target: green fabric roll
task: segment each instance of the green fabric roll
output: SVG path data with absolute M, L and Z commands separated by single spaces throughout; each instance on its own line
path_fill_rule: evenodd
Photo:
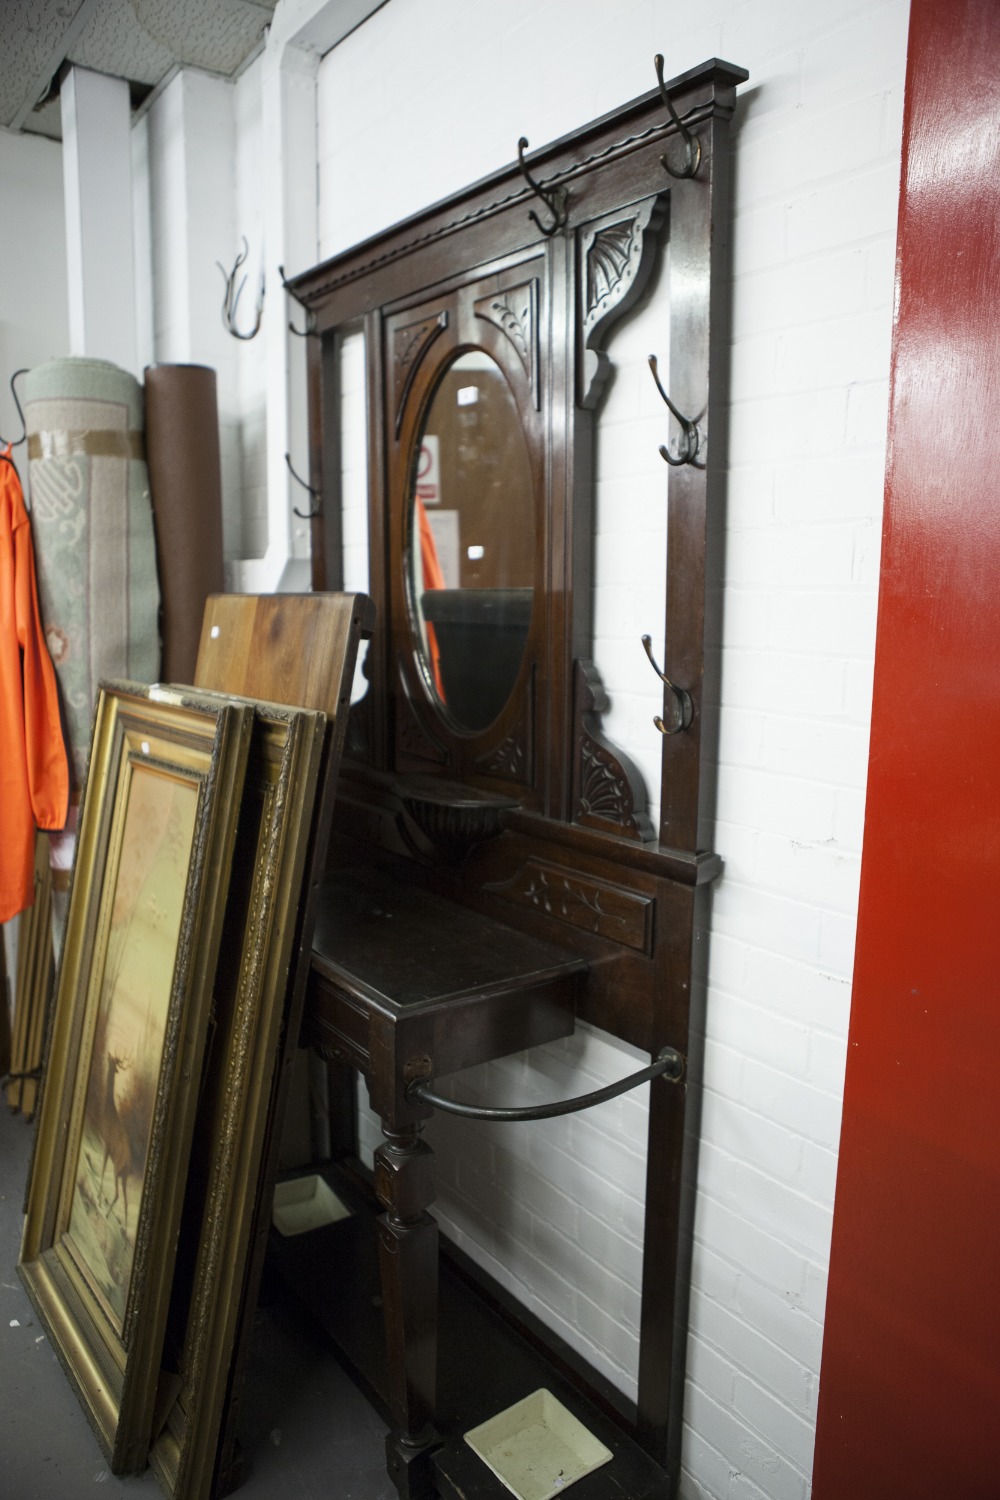
M 23 401 L 29 444 L 30 503 L 42 619 L 61 689 L 77 787 L 83 784 L 96 689 L 102 678 L 156 681 L 160 667 L 159 596 L 148 474 L 142 444 L 144 424 L 142 388 L 133 376 L 108 361 L 65 357 L 30 370 L 23 381 Z

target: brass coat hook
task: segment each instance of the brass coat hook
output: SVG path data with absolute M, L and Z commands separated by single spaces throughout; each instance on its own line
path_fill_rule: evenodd
M 688 464 L 703 470 L 706 465 L 698 459 L 701 442 L 701 434 L 697 424 L 699 419 L 689 419 L 680 412 L 665 390 L 659 378 L 657 358 L 655 354 L 648 355 L 648 363 L 660 396 L 682 429 L 682 439 L 675 454 L 665 445 L 659 445 L 659 451 L 664 460 L 671 466 L 681 466 Z
M 662 735 L 673 735 L 686 729 L 690 726 L 693 716 L 693 704 L 689 693 L 672 682 L 657 664 L 652 653 L 652 638 L 647 634 L 643 634 L 641 641 L 647 657 L 655 672 L 673 697 L 671 720 L 668 725 L 660 716 L 654 716 L 653 722 Z
M 524 158 L 524 151 L 528 146 L 528 139 L 522 136 L 519 140 L 517 148 L 520 171 L 531 190 L 538 196 L 553 216 L 553 222 L 548 226 L 544 225 L 533 210 L 529 211 L 529 216 L 543 235 L 549 237 L 565 228 L 567 222 L 569 194 L 566 186 L 558 185 L 548 190 L 532 177 L 527 168 Z
M 265 279 L 262 271 L 254 325 L 249 331 L 241 332 L 236 326 L 236 317 L 238 301 L 246 281 L 245 274 L 236 287 L 236 279 L 240 269 L 248 258 L 248 244 L 245 236 L 241 236 L 243 249 L 237 256 L 231 270 L 227 273 L 221 262 L 216 262 L 225 280 L 226 288 L 222 308 L 222 321 L 228 332 L 237 339 L 244 341 L 254 338 L 259 331 L 261 325 L 265 292 Z
M 317 519 L 322 513 L 319 503 L 321 496 L 320 490 L 312 486 L 297 473 L 291 462 L 290 454 L 286 451 L 284 456 L 287 468 L 293 479 L 308 492 L 313 502 L 313 508 L 305 513 L 293 506 L 293 514 L 300 519 L 305 520 Z
M 660 162 L 669 175 L 679 179 L 693 178 L 697 174 L 701 161 L 702 153 L 700 141 L 696 138 L 678 114 L 666 89 L 663 73 L 664 59 L 661 54 L 655 54 L 654 63 L 660 95 L 672 121 L 682 137 L 685 147 L 685 164 L 680 170 L 671 167 L 665 152 L 661 155 Z
M 297 329 L 291 321 L 287 324 L 289 332 L 299 337 L 321 337 L 317 327 L 317 316 L 315 310 L 309 307 L 298 297 L 285 276 L 283 265 L 279 265 L 278 270 L 284 290 L 291 297 L 304 309 L 306 316 L 306 325 L 304 329 Z

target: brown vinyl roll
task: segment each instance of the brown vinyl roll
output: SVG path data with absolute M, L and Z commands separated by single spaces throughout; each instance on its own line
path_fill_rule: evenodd
M 146 446 L 162 603 L 162 680 L 184 684 L 192 683 L 206 596 L 224 590 L 220 448 L 215 370 L 200 365 L 158 364 L 145 369 L 146 421 Z

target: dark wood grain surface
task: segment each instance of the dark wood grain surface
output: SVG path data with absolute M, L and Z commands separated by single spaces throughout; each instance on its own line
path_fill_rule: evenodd
M 467 997 L 497 997 L 586 970 L 587 959 L 426 890 L 368 869 L 337 872 L 322 887 L 313 946 L 313 969 L 394 1012 L 409 1011 Z
M 688 1081 L 698 1082 L 697 1059 L 690 1055 L 696 912 L 720 863 L 697 842 L 711 808 L 703 775 L 706 595 L 719 598 L 718 555 L 707 542 L 723 528 L 728 321 L 729 129 L 744 69 L 712 59 L 665 85 L 701 150 L 692 176 L 670 171 L 684 159 L 678 130 L 656 89 L 528 156 L 532 176 L 565 196 L 565 220 L 547 237 L 531 213 L 549 216 L 515 163 L 300 276 L 293 288 L 314 313 L 324 352 L 312 365 L 321 437 L 312 482 L 323 485 L 328 577 L 341 524 L 335 372 L 340 341 L 363 325 L 366 346 L 371 584 L 379 619 L 367 664 L 368 692 L 352 709 L 331 869 L 387 869 L 413 889 L 401 907 L 360 914 L 345 887 L 331 889 L 311 974 L 306 1034 L 328 1057 L 363 1068 L 392 1152 L 414 1155 L 415 1132 L 428 1111 L 406 1097 L 406 1076 L 442 1073 L 565 1033 L 575 1015 L 652 1053 L 671 1045 L 688 1059 Z M 516 407 L 527 452 L 533 521 L 532 612 L 522 659 L 508 696 L 486 723 L 461 720 L 435 690 L 413 610 L 413 477 L 428 413 L 456 358 L 474 347 L 500 368 Z M 669 509 L 665 670 L 690 697 L 690 722 L 663 738 L 659 827 L 653 826 L 642 776 L 601 727 L 608 700 L 593 660 L 592 622 L 596 421 L 611 375 L 610 332 L 641 301 L 669 236 L 669 393 L 698 427 L 697 461 L 663 469 Z M 675 1475 L 679 1464 L 686 1251 L 691 1239 L 693 1088 L 660 1091 L 650 1115 L 638 1409 L 639 1428 L 650 1455 Z M 504 831 L 451 864 L 422 847 L 408 819 L 400 782 L 414 772 L 517 798 Z M 547 964 L 523 939 L 559 947 L 587 965 Z M 670 688 L 664 687 L 663 721 L 675 723 Z M 664 407 L 664 437 L 679 429 Z

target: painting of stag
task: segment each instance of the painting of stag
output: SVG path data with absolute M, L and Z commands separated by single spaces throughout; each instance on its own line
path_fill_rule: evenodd
M 106 897 L 105 943 L 100 994 L 92 1041 L 69 1233 L 77 1260 L 116 1320 L 123 1321 L 149 1168 L 148 1155 L 168 1029 L 173 972 L 181 924 L 186 871 L 191 854 L 197 793 L 188 785 L 139 774 L 133 778 L 114 878 Z
M 107 1055 L 107 1079 L 102 1110 L 101 1131 L 104 1141 L 104 1153 L 100 1177 L 100 1193 L 105 1196 L 105 1178 L 109 1158 L 113 1169 L 114 1196 L 109 1203 L 109 1210 L 113 1210 L 121 1193 L 123 1226 L 128 1233 L 128 1179 L 133 1171 L 133 1148 L 123 1111 L 119 1112 L 114 1086 L 116 1075 L 126 1073 L 131 1065 L 131 1059 L 109 1051 Z

